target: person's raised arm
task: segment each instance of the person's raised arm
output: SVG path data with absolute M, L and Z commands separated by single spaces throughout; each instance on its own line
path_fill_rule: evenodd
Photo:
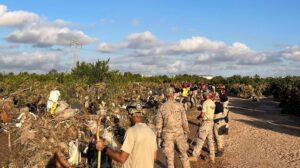
M 102 150 L 106 150 L 106 154 L 112 159 L 122 164 L 125 163 L 129 155 L 129 154 L 123 151 L 115 151 L 111 149 L 104 145 L 104 142 L 102 140 L 98 140 L 96 146 L 97 150 L 102 151 Z
M 111 149 L 108 148 L 106 153 L 107 153 L 108 156 L 112 159 L 122 164 L 124 164 L 129 156 L 129 154 L 123 151 L 115 151 Z

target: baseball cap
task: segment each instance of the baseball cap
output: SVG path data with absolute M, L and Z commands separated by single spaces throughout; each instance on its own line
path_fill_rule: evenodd
M 166 88 L 164 92 L 166 96 L 173 96 L 175 92 L 175 89 L 173 87 L 170 87 Z
M 144 107 L 144 103 L 140 101 L 134 101 L 130 103 L 126 108 L 129 114 L 132 115 L 145 115 L 145 111 L 142 109 L 146 108 Z

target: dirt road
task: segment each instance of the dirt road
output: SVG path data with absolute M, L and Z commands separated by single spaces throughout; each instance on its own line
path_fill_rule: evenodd
M 289 167 L 300 167 L 300 117 L 281 115 L 277 103 L 268 99 L 264 99 L 259 102 L 254 102 L 244 99 L 230 97 L 230 132 L 225 141 L 225 157 L 217 159 L 215 164 L 209 163 L 208 154 L 206 151 L 202 152 L 201 159 L 197 162 L 192 164 L 192 168 L 205 167 L 224 167 L 249 168 L 258 167 L 265 168 L 270 167 L 274 168 Z M 189 143 L 197 130 L 197 120 L 194 119 L 197 115 L 197 110 L 192 110 L 188 112 L 188 117 L 191 131 Z M 163 155 L 160 151 L 158 164 L 156 164 L 156 168 L 162 168 L 167 166 Z M 177 167 L 182 167 L 178 157 L 175 162 Z

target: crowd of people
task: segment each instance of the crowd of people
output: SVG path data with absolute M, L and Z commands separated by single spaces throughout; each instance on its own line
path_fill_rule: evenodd
M 210 162 L 215 163 L 215 157 L 224 157 L 224 135 L 228 134 L 228 112 L 229 114 L 228 105 L 229 101 L 224 87 L 220 87 L 216 88 L 215 86 L 202 84 L 196 85 L 191 85 L 187 83 L 183 83 L 181 88 L 172 85 L 164 90 L 165 102 L 159 106 L 156 120 L 155 131 L 144 123 L 145 107 L 143 102 L 139 101 L 135 101 L 128 105 L 127 109 L 132 125 L 126 132 L 123 144 L 120 151 L 118 151 L 108 148 L 102 140 L 99 140 L 96 145 L 97 149 L 106 153 L 109 157 L 118 162 L 122 163 L 124 168 L 153 168 L 157 155 L 157 150 L 161 147 L 166 158 L 168 168 L 174 168 L 174 158 L 175 146 L 178 150 L 180 159 L 184 168 L 190 168 L 190 162 L 197 161 L 201 153 L 203 146 L 207 139 L 209 150 Z M 190 147 L 188 143 L 188 135 L 190 131 L 186 114 L 188 106 L 197 108 L 199 111 L 199 115 L 197 118 L 200 122 L 196 135 L 192 141 L 196 144 Z M 217 148 L 215 152 L 215 143 Z

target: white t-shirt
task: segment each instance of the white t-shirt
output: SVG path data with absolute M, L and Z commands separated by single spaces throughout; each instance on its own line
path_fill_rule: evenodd
M 121 148 L 121 150 L 129 154 L 129 156 L 126 161 L 123 165 L 122 167 L 125 168 L 153 168 L 154 166 L 154 154 L 157 150 L 156 136 L 152 130 L 144 123 L 138 123 L 131 127 L 126 131 L 125 138 L 124 142 Z
M 212 121 L 214 118 L 215 104 L 211 99 L 207 99 L 209 100 L 204 101 L 202 111 L 204 114 L 203 120 L 208 120 Z

